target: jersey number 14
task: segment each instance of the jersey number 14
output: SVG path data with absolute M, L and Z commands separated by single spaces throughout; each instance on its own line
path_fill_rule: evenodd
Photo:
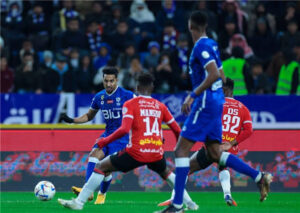
M 159 130 L 158 120 L 156 117 L 153 124 L 152 123 L 152 128 L 150 122 L 150 117 L 147 117 L 143 119 L 143 123 L 144 121 L 146 125 L 146 132 L 144 132 L 144 136 L 153 136 L 151 135 L 156 134 L 156 136 L 159 136 L 160 135 Z

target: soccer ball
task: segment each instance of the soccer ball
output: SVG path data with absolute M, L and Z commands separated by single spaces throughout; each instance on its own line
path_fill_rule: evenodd
M 56 191 L 54 186 L 51 182 L 47 181 L 41 181 L 35 186 L 34 193 L 36 197 L 37 198 L 42 201 L 46 201 L 51 200 L 54 196 Z

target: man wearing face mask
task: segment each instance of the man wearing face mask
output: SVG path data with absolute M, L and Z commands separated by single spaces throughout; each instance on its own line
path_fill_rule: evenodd
M 47 50 L 43 52 L 43 61 L 39 67 L 38 74 L 39 79 L 38 83 L 39 82 L 38 86 L 40 90 L 42 90 L 44 92 L 49 92 L 46 86 L 47 85 L 43 83 L 47 81 L 47 73 L 51 72 L 52 71 L 51 67 L 53 63 L 53 53 L 51 51 Z

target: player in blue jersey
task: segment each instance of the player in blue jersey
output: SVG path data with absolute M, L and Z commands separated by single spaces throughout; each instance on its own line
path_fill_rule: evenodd
M 272 180 L 272 175 L 268 173 L 263 173 L 252 168 L 235 156 L 227 152 L 223 152 L 220 147 L 222 140 L 222 117 L 224 98 L 222 87 L 222 79 L 225 79 L 223 72 L 217 44 L 214 40 L 210 39 L 206 36 L 207 19 L 205 14 L 201 12 L 193 12 L 189 20 L 189 29 L 195 44 L 190 57 L 189 66 L 189 73 L 192 81 L 193 91 L 185 100 L 181 110 L 185 113 L 189 115 L 185 122 L 175 150 L 175 164 L 176 168 L 175 191 L 175 196 L 172 204 L 160 212 L 183 212 L 183 194 L 188 173 L 190 169 L 189 151 L 196 141 L 205 142 L 207 150 L 207 155 L 211 161 L 215 162 L 222 166 L 230 167 L 239 172 L 251 177 L 258 185 L 261 195 L 260 200 L 263 201 L 266 197 L 269 191 L 269 187 Z M 190 168 L 196 170 L 195 168 Z
M 117 129 L 121 126 L 122 120 L 122 109 L 123 105 L 127 100 L 131 99 L 134 95 L 131 91 L 126 90 L 118 86 L 117 82 L 118 70 L 113 67 L 107 67 L 103 69 L 103 84 L 105 89 L 96 94 L 92 101 L 91 107 L 87 113 L 79 117 L 73 119 L 64 114 L 62 117 L 63 120 L 68 123 L 77 123 L 75 124 L 85 123 L 92 120 L 100 109 L 105 120 L 106 126 L 105 131 L 100 137 L 106 137 L 113 133 Z M 117 152 L 125 148 L 128 142 L 128 135 L 127 135 L 102 148 L 104 149 L 100 149 L 95 145 L 89 155 L 88 165 L 86 172 L 86 182 L 87 182 L 93 171 L 96 164 L 101 160 L 107 156 Z M 101 185 L 95 204 L 103 204 L 105 201 L 106 193 L 112 179 L 112 175 L 108 174 L 104 179 Z M 79 194 L 82 189 L 74 186 L 73 185 L 72 190 L 75 194 Z M 89 200 L 93 200 L 92 196 Z

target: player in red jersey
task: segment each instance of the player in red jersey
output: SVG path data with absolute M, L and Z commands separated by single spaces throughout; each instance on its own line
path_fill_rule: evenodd
M 248 138 L 253 132 L 252 127 L 252 122 L 249 110 L 248 111 L 247 107 L 237 100 L 233 99 L 233 95 L 234 81 L 229 78 L 227 78 L 225 83 L 223 89 L 225 96 L 225 102 L 223 106 L 222 125 L 222 147 L 224 151 L 227 151 L 233 154 L 237 154 L 239 150 L 238 144 Z M 204 147 L 197 152 L 191 157 L 190 162 L 190 174 L 191 174 L 199 170 L 203 170 L 209 166 L 213 163 L 207 156 L 207 152 Z M 219 166 L 219 178 L 224 194 L 224 198 L 227 205 L 232 206 L 232 205 L 237 206 L 237 203 L 233 200 L 231 195 L 230 174 L 228 170 L 224 167 Z M 159 204 L 159 206 L 166 206 L 170 204 L 174 196 L 174 192 L 173 190 L 171 199 L 166 201 Z
M 97 164 L 92 175 L 76 199 L 70 200 L 57 199 L 59 203 L 64 206 L 71 209 L 78 210 L 82 209 L 88 198 L 96 189 L 103 180 L 106 173 L 117 171 L 127 172 L 144 165 L 157 173 L 172 187 L 174 186 L 175 178 L 175 174 L 170 171 L 166 165 L 166 161 L 164 157 L 162 130 L 162 122 L 165 122 L 171 129 L 178 140 L 181 129 L 165 105 L 150 96 L 153 89 L 153 77 L 149 74 L 141 74 L 138 79 L 137 90 L 140 96 L 134 98 L 126 102 L 123 106 L 123 117 L 121 127 L 108 137 L 97 139 L 97 144 L 100 149 L 119 138 L 129 133 L 129 142 L 126 149 L 104 159 Z

